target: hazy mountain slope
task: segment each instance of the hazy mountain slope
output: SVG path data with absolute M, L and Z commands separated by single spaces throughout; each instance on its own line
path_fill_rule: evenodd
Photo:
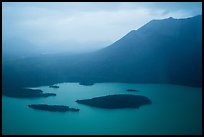
M 3 87 L 5 88 L 11 86 L 33 86 L 46 85 L 61 82 L 68 82 L 73 81 L 77 82 L 81 81 L 104 82 L 123 82 L 146 83 L 171 83 L 192 86 L 201 86 L 202 74 L 202 17 L 200 16 L 184 19 L 175 19 L 171 18 L 160 20 L 155 20 L 151 21 L 139 29 L 132 31 L 108 47 L 92 53 L 74 56 L 63 55 L 61 56 L 40 56 L 37 58 L 29 58 L 16 60 L 15 62 L 8 62 L 3 64 Z
M 122 81 L 131 82 L 144 82 L 146 83 L 157 82 L 181 84 L 193 86 L 201 86 L 202 64 L 202 20 L 201 16 L 197 16 L 192 18 L 182 19 L 175 19 L 171 18 L 160 20 L 154 20 L 148 23 L 139 29 L 132 31 L 122 38 L 108 47 L 103 49 L 97 53 L 96 52 L 94 57 L 90 57 L 84 64 L 85 69 L 88 61 L 90 67 L 86 71 L 87 74 L 94 76 L 102 77 L 106 80 Z

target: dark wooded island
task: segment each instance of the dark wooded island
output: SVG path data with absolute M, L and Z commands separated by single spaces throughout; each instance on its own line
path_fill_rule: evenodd
M 48 87 L 53 88 L 59 88 L 59 86 L 51 85 Z
M 90 86 L 94 85 L 94 83 L 90 82 L 79 82 L 79 85 Z
M 77 103 L 83 104 L 95 107 L 111 109 L 120 108 L 138 108 L 142 105 L 151 104 L 152 102 L 147 97 L 138 95 L 131 95 L 123 94 L 119 94 L 117 95 L 111 95 L 99 97 L 91 98 L 93 99 L 76 100 Z
M 67 107 L 69 106 L 58 105 L 54 105 L 40 104 L 31 104 L 33 105 L 28 105 L 28 107 L 39 110 L 51 111 L 56 112 L 65 112 L 69 111 L 78 112 L 79 110 L 80 109 L 72 108 Z
M 131 89 L 127 89 L 128 92 L 137 92 L 139 90 Z

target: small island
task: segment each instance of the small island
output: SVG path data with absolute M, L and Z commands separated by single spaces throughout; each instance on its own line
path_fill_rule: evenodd
M 143 105 L 152 104 L 151 100 L 144 96 L 138 95 L 137 95 L 120 94 L 116 95 L 112 95 L 97 97 L 90 99 L 76 100 L 76 102 L 82 104 L 91 106 L 95 107 L 111 109 L 122 108 L 138 108 Z
M 131 89 L 127 89 L 128 92 L 137 92 L 139 90 Z
M 59 88 L 59 86 L 53 85 L 48 86 L 51 88 Z
M 79 82 L 79 85 L 90 86 L 94 85 L 94 83 L 90 82 Z
M 43 97 L 56 96 L 56 94 L 54 93 L 44 93 L 40 96 Z
M 56 112 L 65 112 L 69 111 L 78 112 L 79 110 L 80 109 L 72 108 L 67 107 L 69 106 L 58 105 L 54 105 L 40 104 L 31 104 L 33 105 L 28 105 L 28 107 L 39 110 L 49 111 Z

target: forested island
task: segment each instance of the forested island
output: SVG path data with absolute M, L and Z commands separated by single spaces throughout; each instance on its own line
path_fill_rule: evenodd
M 131 89 L 127 89 L 128 92 L 137 92 L 139 90 Z
M 59 88 L 59 86 L 53 85 L 48 86 L 51 88 Z
M 94 85 L 94 83 L 90 82 L 79 82 L 79 85 L 90 86 Z
M 69 111 L 78 112 L 79 110 L 80 109 L 73 108 L 67 107 L 69 106 L 58 105 L 54 105 L 40 104 L 30 104 L 32 105 L 28 105 L 28 107 L 39 110 L 51 111 L 56 112 L 65 112 Z
M 117 95 L 112 95 L 97 97 L 90 99 L 88 99 L 76 100 L 77 103 L 86 105 L 94 107 L 103 108 L 111 109 L 122 108 L 138 108 L 143 105 L 152 104 L 151 100 L 144 96 L 137 95 L 119 94 Z

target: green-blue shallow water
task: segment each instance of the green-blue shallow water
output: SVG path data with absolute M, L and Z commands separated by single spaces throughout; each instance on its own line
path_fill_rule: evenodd
M 45 92 L 56 93 L 57 97 L 52 97 L 33 99 L 26 99 L 10 98 L 2 95 L 2 135 L 20 134 L 39 135 L 43 135 L 47 134 L 52 135 L 61 134 L 59 135 L 76 134 L 115 134 L 142 134 L 146 135 L 151 134 L 202 134 L 202 88 L 196 88 L 183 86 L 164 84 L 137 84 L 115 83 L 97 83 L 92 86 L 84 86 L 77 83 L 59 83 L 60 88 L 58 89 L 49 88 L 48 86 L 38 87 Z M 76 103 L 76 99 L 87 99 L 107 95 L 111 95 L 114 94 L 129 94 L 142 95 L 147 97 L 152 101 L 151 105 L 142 106 L 138 109 L 106 109 L 96 108 Z M 79 108 L 80 112 L 66 112 L 66 113 L 42 111 L 28 108 L 27 104 L 39 104 L 40 104 L 67 105 L 71 107 Z M 140 91 L 138 92 L 127 92 L 126 89 L 135 89 Z

